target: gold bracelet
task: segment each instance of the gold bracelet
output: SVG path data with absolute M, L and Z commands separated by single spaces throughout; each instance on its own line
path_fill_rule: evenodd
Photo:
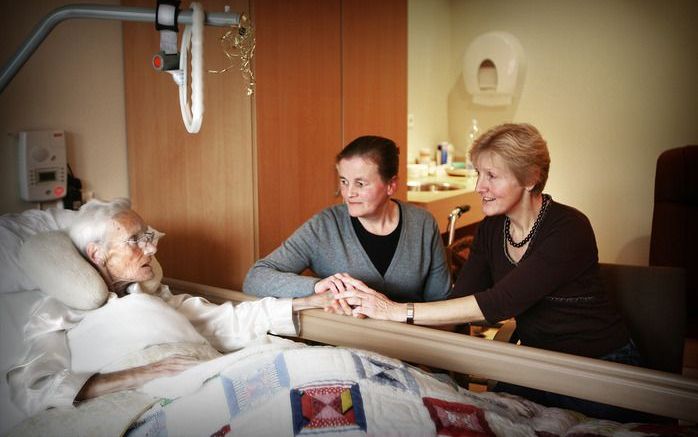
M 414 303 L 407 303 L 407 310 L 406 323 L 409 324 L 413 324 L 414 322 Z

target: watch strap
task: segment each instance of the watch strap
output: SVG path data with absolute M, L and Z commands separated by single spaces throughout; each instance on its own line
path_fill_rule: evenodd
M 409 324 L 413 324 L 414 322 L 414 303 L 407 303 L 406 323 Z

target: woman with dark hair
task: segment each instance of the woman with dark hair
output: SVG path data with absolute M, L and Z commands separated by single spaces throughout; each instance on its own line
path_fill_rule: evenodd
M 248 273 L 243 286 L 243 292 L 257 296 L 298 297 L 327 291 L 340 292 L 345 290 L 342 277 L 357 278 L 398 302 L 418 302 L 442 300 L 448 298 L 451 286 L 442 240 L 435 219 L 425 210 L 391 198 L 398 188 L 398 149 L 392 140 L 376 136 L 362 136 L 351 142 L 337 155 L 336 164 L 341 192 L 344 203 L 327 208 L 307 221 L 273 252 L 255 263 Z M 299 275 L 306 269 L 313 270 L 314 276 Z

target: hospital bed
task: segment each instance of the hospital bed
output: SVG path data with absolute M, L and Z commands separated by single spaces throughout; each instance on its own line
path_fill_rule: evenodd
M 544 432 L 560 435 L 571 432 L 612 435 L 631 431 L 643 436 L 644 428 L 585 418 L 574 412 L 544 407 L 522 399 L 496 393 L 474 393 L 455 385 L 445 374 L 427 374 L 415 365 L 482 377 L 557 392 L 695 423 L 698 419 L 698 381 L 673 374 L 492 341 L 431 328 L 335 315 L 310 309 L 299 314 L 300 337 L 291 342 L 255 345 L 201 365 L 204 370 L 180 379 L 162 381 L 145 390 L 147 395 L 130 393 L 96 400 L 65 412 L 56 408 L 23 421 L 20 435 L 34 435 L 66 424 L 99 426 L 88 430 L 70 428 L 64 435 L 118 435 L 131 426 L 131 435 L 224 434 L 228 432 L 300 435 L 345 432 L 358 435 L 392 433 L 414 435 L 450 434 L 466 423 L 477 422 L 475 429 L 487 434 L 506 435 Z M 7 293 L 4 275 L 0 297 L 3 373 L 18 359 L 19 350 L 6 340 L 20 337 L 34 301 L 42 294 L 28 282 L 15 284 L 16 293 Z M 1 255 L 3 274 L 21 269 L 12 252 L 43 231 L 65 227 L 71 212 L 33 211 L 30 225 L 13 228 L 3 235 Z M 235 291 L 169 278 L 162 280 L 175 292 L 187 292 L 217 302 L 228 300 L 239 302 L 254 298 Z M 2 434 L 24 418 L 11 409 L 6 383 L 2 389 Z M 116 422 L 111 429 L 99 428 L 107 418 Z M 331 410 L 317 409 L 317 400 L 330 404 Z M 327 345 L 308 347 L 297 341 Z M 682 428 L 690 435 L 696 428 Z M 334 420 L 325 420 L 329 410 Z M 317 396 L 311 402 L 303 396 Z M 0 225 L 8 223 L 3 216 Z M 194 425 L 208 428 L 187 428 Z
M 170 436 L 182 431 L 166 424 L 171 412 L 184 409 L 179 422 L 211 416 L 214 411 L 223 415 L 221 426 L 215 425 L 213 434 L 223 435 L 275 424 L 268 416 L 270 405 L 298 401 L 299 407 L 288 416 L 296 435 L 339 431 L 350 434 L 410 433 L 404 426 L 419 425 L 431 433 L 454 433 L 456 423 L 448 423 L 442 415 L 463 418 L 477 416 L 481 434 L 527 434 L 532 430 L 621 433 L 631 430 L 642 436 L 642 429 L 591 421 L 553 409 L 547 409 L 504 395 L 487 394 L 476 396 L 401 362 L 415 364 L 543 389 L 692 422 L 698 421 L 698 381 L 673 374 L 492 341 L 436 329 L 372 320 L 361 320 L 329 314 L 319 310 L 301 312 L 299 340 L 336 347 L 314 349 L 290 345 L 263 345 L 231 355 L 224 378 L 220 377 L 225 393 L 218 404 L 206 404 L 207 411 L 195 410 L 202 402 L 189 403 L 185 395 L 168 397 L 151 408 L 135 415 L 133 435 L 143 431 L 169 431 Z M 31 287 L 3 291 L 0 307 L 3 311 L 2 330 L 5 336 L 20 337 L 25 316 L 40 293 Z M 175 291 L 200 295 L 214 302 L 248 300 L 252 298 L 239 292 L 173 279 L 164 281 Z M 317 400 L 336 394 L 338 406 L 329 427 L 322 427 L 322 413 L 310 418 L 303 396 L 289 381 L 301 377 L 306 393 L 318 393 Z M 332 365 L 323 370 L 334 370 L 332 387 L 323 384 L 302 367 L 319 364 L 307 361 L 296 367 L 288 366 L 285 380 L 279 377 L 279 356 L 287 362 L 311 356 Z M 39 43 L 30 38 L 0 73 L 1 91 Z M 100 7 L 77 8 L 80 17 L 119 13 L 111 18 L 122 19 L 124 12 L 142 21 L 153 21 L 153 12 L 126 11 Z M 23 418 L 11 411 L 5 386 L 2 392 L 1 435 Z M 3 374 L 19 350 L 3 340 L 0 350 L 3 356 Z M 59 20 L 51 19 L 40 27 L 41 40 Z M 81 415 L 81 419 L 99 422 L 115 415 L 112 409 L 102 417 Z M 111 407 L 130 402 L 130 398 L 109 398 Z M 58 218 L 37 232 L 63 226 Z M 344 375 L 342 366 L 362 373 L 351 377 Z M 402 409 L 424 415 L 415 417 L 399 416 Z M 235 429 L 224 422 L 227 413 L 235 421 Z M 164 390 L 184 389 L 172 381 Z M 278 379 L 271 384 L 266 378 L 273 375 Z M 356 393 L 362 383 L 364 398 Z M 415 411 L 405 408 L 412 400 Z M 378 403 L 376 399 L 394 407 L 390 408 Z M 203 387 L 220 387 L 208 382 Z M 381 417 L 382 413 L 395 414 L 391 417 Z M 518 427 L 516 419 L 527 424 Z M 15 262 L 1 257 L 3 263 Z M 37 429 L 47 423 L 36 423 Z

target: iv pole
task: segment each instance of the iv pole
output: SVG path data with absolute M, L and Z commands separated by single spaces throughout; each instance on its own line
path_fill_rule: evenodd
M 33 30 L 31 34 L 3 67 L 0 73 L 0 92 L 1 94 L 19 70 L 58 23 L 68 19 L 81 18 L 99 19 L 154 23 L 156 18 L 156 9 L 102 5 L 78 4 L 62 6 L 54 10 L 45 17 Z M 232 12 L 224 12 L 220 13 L 205 13 L 204 24 L 212 26 L 231 26 L 239 24 L 240 15 Z M 192 24 L 192 10 L 185 10 L 180 12 L 178 22 L 182 24 Z

